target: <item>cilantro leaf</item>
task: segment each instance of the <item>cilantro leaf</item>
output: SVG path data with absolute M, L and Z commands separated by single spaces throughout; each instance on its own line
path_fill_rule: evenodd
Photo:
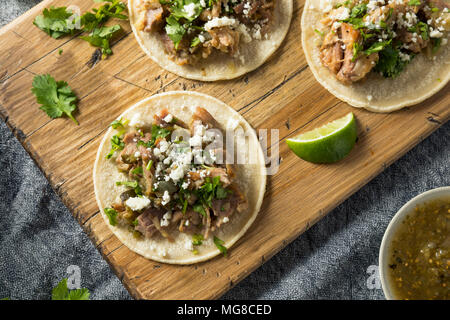
M 65 278 L 64 277 L 52 291 L 52 300 L 89 300 L 90 294 L 89 290 L 84 288 L 83 289 L 69 290 L 67 286 L 67 279 Z
M 151 134 L 152 138 L 151 143 L 151 145 L 154 145 L 157 139 L 162 138 L 160 139 L 165 138 L 169 135 L 170 135 L 172 131 L 169 129 L 163 128 L 157 125 L 152 125 Z
M 122 29 L 120 25 L 115 25 L 113 26 L 107 26 L 98 28 L 94 28 L 91 33 L 87 36 L 81 36 L 80 38 L 88 42 L 93 46 L 98 47 L 102 49 L 103 58 L 105 58 L 113 53 L 110 47 L 110 40 L 115 33 Z
M 360 18 L 364 16 L 367 11 L 367 5 L 364 3 L 362 3 L 352 8 L 350 16 L 350 18 Z
M 66 300 L 89 300 L 90 294 L 89 290 L 85 288 L 83 288 L 79 289 L 71 290 L 69 293 L 68 299 Z
M 400 51 L 397 47 L 396 49 L 392 44 L 388 44 L 384 49 L 379 52 L 379 59 L 377 63 L 374 68 L 374 71 L 382 73 L 383 76 L 389 78 L 395 78 L 404 68 L 407 65 L 408 61 L 405 61 L 400 58 Z
M 123 119 L 121 118 L 117 120 L 115 120 L 111 123 L 111 127 L 114 129 L 123 128 L 127 125 L 129 121 L 127 119 Z
M 224 199 L 228 197 L 228 194 L 232 192 L 231 190 L 228 190 L 224 188 L 220 185 L 218 185 L 216 190 L 216 194 L 215 194 L 217 199 Z
M 46 33 L 52 37 L 56 39 L 66 35 L 72 35 L 77 29 L 75 24 L 76 18 L 71 21 L 68 19 L 73 16 L 72 11 L 66 7 L 60 7 L 56 8 L 52 6 L 50 9 L 43 9 L 43 15 L 38 16 L 34 19 L 33 24 Z
M 227 255 L 227 249 L 224 245 L 223 247 L 224 241 L 215 236 L 214 237 L 214 243 L 221 253 L 226 257 Z
M 114 135 L 111 139 L 111 151 L 107 154 L 106 158 L 109 159 L 113 156 L 115 151 L 120 150 L 122 150 L 125 146 L 125 145 L 122 139 L 118 135 Z
M 137 175 L 143 175 L 143 168 L 140 166 L 137 167 L 132 170 L 131 171 L 132 174 Z
M 126 4 L 119 0 L 93 0 L 98 3 L 101 2 L 108 2 L 97 9 L 93 9 L 92 12 L 88 12 L 82 15 L 81 20 L 83 27 L 84 31 L 92 31 L 106 22 L 110 18 L 115 18 L 125 20 L 129 19 L 126 15 L 122 14 L 127 8 Z
M 380 42 L 378 41 L 372 44 L 368 49 L 364 50 L 365 55 L 369 55 L 373 53 L 378 52 L 382 50 L 388 45 L 390 44 L 392 40 L 387 40 L 389 41 L 382 41 Z
M 200 203 L 193 205 L 193 210 L 198 213 L 199 213 L 203 216 L 206 216 L 206 214 L 205 210 L 203 206 L 204 205 Z
M 38 103 L 42 105 L 40 109 L 46 112 L 49 117 L 56 118 L 61 117 L 64 113 L 77 124 L 78 124 L 77 120 L 73 117 L 72 113 L 76 108 L 76 95 L 68 85 L 67 82 L 61 81 L 55 81 L 55 79 L 48 74 L 44 75 L 38 75 L 34 77 L 31 91 L 35 94 Z
M 203 11 L 203 7 L 199 4 L 201 3 L 194 0 L 187 0 L 185 1 L 174 1 L 174 2 L 171 7 L 171 16 L 173 17 L 177 20 L 184 19 L 190 22 L 194 21 L 201 13 Z M 193 5 L 194 7 L 194 14 L 190 16 L 190 12 L 187 12 L 185 8 L 186 5 Z
M 118 212 L 115 210 L 111 208 L 105 208 L 104 211 L 107 216 L 109 220 L 109 223 L 113 226 L 115 226 L 117 223 L 117 216 Z
M 171 15 L 167 18 L 166 19 L 167 24 L 166 22 L 165 30 L 167 34 L 174 44 L 176 50 L 178 46 L 187 30 L 184 27 L 184 26 L 179 23 L 175 17 Z
M 118 186 L 123 185 L 127 187 L 135 189 L 134 190 L 136 195 L 142 195 L 142 190 L 140 186 L 139 185 L 138 181 L 125 181 L 121 182 L 116 182 L 117 187 Z

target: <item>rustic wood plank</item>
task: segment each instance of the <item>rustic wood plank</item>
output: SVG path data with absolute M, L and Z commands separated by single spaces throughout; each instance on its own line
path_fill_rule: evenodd
M 125 32 L 113 42 L 114 55 L 93 65 L 87 65 L 95 49 L 76 37 L 53 40 L 31 25 L 34 18 L 44 7 L 65 5 L 64 0 L 47 0 L 0 30 L 0 114 L 27 150 L 111 267 L 134 297 L 152 299 L 198 299 L 217 298 L 280 250 L 336 206 L 450 118 L 450 85 L 420 105 L 390 114 L 376 114 L 353 108 L 335 98 L 316 82 L 307 65 L 300 46 L 300 17 L 303 1 L 295 2 L 294 18 L 287 39 L 274 56 L 259 69 L 235 80 L 205 83 L 183 79 L 160 68 L 140 50 L 128 26 L 122 22 Z M 261 212 L 251 229 L 232 249 L 228 258 L 219 257 L 193 266 L 172 266 L 147 260 L 132 252 L 115 237 L 103 221 L 95 202 L 91 174 L 98 145 L 109 123 L 127 108 L 147 96 L 170 90 L 193 90 L 210 94 L 226 102 L 241 113 L 255 129 L 278 129 L 279 153 L 281 164 L 276 175 L 270 176 L 266 195 Z M 287 147 L 284 141 L 287 137 L 314 128 L 351 111 L 355 113 L 358 123 L 359 139 L 355 148 L 346 160 L 332 165 L 315 165 L 298 159 Z M 76 117 L 81 125 L 77 126 L 67 119 L 51 120 L 40 110 L 30 90 L 33 75 L 49 73 L 59 80 L 67 80 L 80 99 Z M 89 1 L 77 0 L 70 2 L 85 10 L 93 6 Z M 277 143 L 267 146 L 271 150 Z

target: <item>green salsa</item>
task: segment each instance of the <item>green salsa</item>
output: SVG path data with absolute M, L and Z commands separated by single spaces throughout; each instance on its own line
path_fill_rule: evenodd
M 403 219 L 394 234 L 389 254 L 388 278 L 393 288 L 393 297 L 397 299 L 441 299 L 446 300 L 450 299 L 450 198 L 431 201 L 417 207 Z

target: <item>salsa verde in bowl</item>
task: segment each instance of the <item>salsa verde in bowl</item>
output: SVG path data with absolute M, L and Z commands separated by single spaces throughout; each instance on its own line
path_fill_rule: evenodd
M 404 205 L 397 213 L 391 221 L 385 233 L 381 244 L 379 258 L 380 274 L 383 291 L 387 299 L 410 300 L 423 300 L 427 299 L 440 300 L 450 300 L 450 187 L 443 187 L 428 191 L 417 196 Z

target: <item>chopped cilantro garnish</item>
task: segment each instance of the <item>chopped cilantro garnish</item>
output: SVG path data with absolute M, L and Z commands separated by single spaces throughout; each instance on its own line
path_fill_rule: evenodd
M 176 18 L 171 15 L 167 18 L 166 19 L 166 23 L 165 30 L 167 34 L 174 44 L 176 50 L 178 46 L 186 32 L 186 28 L 181 24 L 180 24 Z
M 76 108 L 76 101 L 77 99 L 75 94 L 67 83 L 63 81 L 55 81 L 55 79 L 48 74 L 44 75 L 38 75 L 34 77 L 31 90 L 37 98 L 37 102 L 41 105 L 40 109 L 46 112 L 49 117 L 54 118 L 61 117 L 64 113 L 77 124 L 78 124 L 77 120 L 73 117 L 72 113 Z
M 202 245 L 203 243 L 204 238 L 203 235 L 199 234 L 194 234 L 192 237 L 192 244 L 196 246 Z
M 168 1 L 160 0 L 160 4 L 170 4 L 170 16 L 166 18 L 166 23 L 165 30 L 170 39 L 173 41 L 175 49 L 177 49 L 179 44 L 189 29 L 197 29 L 202 30 L 202 27 L 197 26 L 193 23 L 200 15 L 205 8 L 203 8 L 198 0 L 176 0 Z M 200 40 L 196 36 L 191 42 L 191 47 L 194 47 L 200 44 Z M 186 5 L 193 6 L 193 13 L 185 10 Z M 209 0 L 208 5 L 210 8 L 216 0 Z
M 137 226 L 139 223 L 137 219 L 135 219 L 132 223 L 133 226 Z
M 116 220 L 118 212 L 114 209 L 110 208 L 105 208 L 104 211 L 108 218 L 111 225 L 115 226 L 117 224 L 117 220 Z
M 390 44 L 392 40 L 388 40 L 386 41 L 376 42 L 371 45 L 368 49 L 364 50 L 364 54 L 369 55 L 373 53 L 378 52 L 382 50 L 388 45 Z
M 314 29 L 314 32 L 318 34 L 319 36 L 323 37 L 324 35 L 325 34 L 317 29 Z
M 140 186 L 139 185 L 138 181 L 120 181 L 116 182 L 117 187 L 118 186 L 122 185 L 127 187 L 135 189 L 134 190 L 136 195 L 142 195 L 142 190 Z
M 151 144 L 154 145 L 157 139 L 162 138 L 160 139 L 165 138 L 169 135 L 170 135 L 172 131 L 168 129 L 160 127 L 161 126 L 156 125 L 152 125 L 151 134 L 152 137 Z
M 225 257 L 227 256 L 227 249 L 224 245 L 223 247 L 224 241 L 215 236 L 214 237 L 214 243 L 216 246 Z
M 427 24 L 423 22 L 418 22 L 415 26 L 408 28 L 408 31 L 411 32 L 418 33 L 421 35 L 422 39 L 427 40 L 429 39 L 429 29 Z
M 191 44 L 191 45 L 189 46 L 194 47 L 198 46 L 201 42 L 199 38 L 200 37 L 196 37 L 192 39 Z
M 391 78 L 395 78 L 404 68 L 407 65 L 408 61 L 405 61 L 400 58 L 400 50 L 389 43 L 384 49 L 379 52 L 379 59 L 377 63 L 374 68 L 374 71 L 379 72 L 385 77 Z M 411 59 L 414 56 L 410 55 Z
M 147 165 L 146 168 L 146 170 L 150 171 L 153 163 L 153 160 L 150 160 Z
M 364 3 L 362 3 L 352 8 L 350 15 L 350 18 L 360 18 L 364 16 L 366 14 L 367 10 L 367 5 Z
M 410 0 L 408 3 L 408 5 L 413 6 L 417 6 L 421 5 L 421 4 L 420 0 Z
M 129 120 L 120 118 L 121 119 L 115 120 L 111 123 L 111 127 L 114 129 L 123 128 L 128 124 Z
M 202 216 L 206 216 L 206 212 L 202 203 L 198 203 L 193 206 L 193 210 L 196 212 L 200 213 Z
M 68 287 L 67 286 L 67 279 L 65 278 L 64 277 L 52 291 L 52 300 L 89 300 L 90 294 L 89 290 L 85 288 L 72 290 L 69 291 Z
M 123 149 L 125 145 L 121 137 L 117 135 L 114 135 L 111 139 L 111 151 L 107 154 L 106 158 L 109 159 L 112 157 L 117 150 L 121 150 Z
M 353 45 L 353 52 L 352 52 L 353 54 L 352 61 L 355 61 L 359 55 L 362 50 L 363 52 L 363 47 L 358 42 L 354 42 Z
M 143 175 L 143 169 L 140 165 L 139 167 L 137 167 L 132 170 L 131 171 L 132 174 L 137 175 Z

